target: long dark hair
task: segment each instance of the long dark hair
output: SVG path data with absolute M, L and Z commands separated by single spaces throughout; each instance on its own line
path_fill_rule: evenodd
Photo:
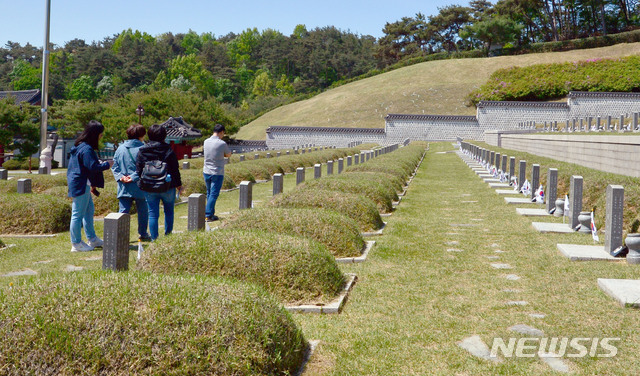
M 84 142 L 91 146 L 93 149 L 98 150 L 99 148 L 99 137 L 104 131 L 104 126 L 99 122 L 95 120 L 91 120 L 85 127 L 84 131 L 80 135 L 76 140 L 74 145 L 77 146 L 81 143 Z

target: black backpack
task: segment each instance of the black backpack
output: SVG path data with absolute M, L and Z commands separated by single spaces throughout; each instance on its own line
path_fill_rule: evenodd
M 138 183 L 141 190 L 148 192 L 161 193 L 166 192 L 170 187 L 170 182 L 166 180 L 168 175 L 167 166 L 165 162 L 158 160 L 151 161 L 146 161 Z

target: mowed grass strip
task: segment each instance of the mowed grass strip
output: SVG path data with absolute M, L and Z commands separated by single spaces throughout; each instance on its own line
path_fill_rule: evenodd
M 154 242 L 147 248 L 138 264 L 140 270 L 158 273 L 178 274 L 182 273 L 233 278 L 242 281 L 258 284 L 278 298 L 282 303 L 327 303 L 337 296 L 345 284 L 345 278 L 336 263 L 334 258 L 322 244 L 307 238 L 290 236 L 262 231 L 245 231 L 228 229 L 204 232 L 191 232 L 164 237 Z
M 365 244 L 357 225 L 352 219 L 333 211 L 320 209 L 297 209 L 275 208 L 271 207 L 240 211 L 224 222 L 220 228 L 247 230 L 259 230 L 279 234 L 304 236 L 315 240 L 325 245 L 334 257 L 353 257 L 360 256 L 364 248 Z
M 308 345 L 300 329 L 278 302 L 261 288 L 217 279 L 192 276 L 173 276 L 134 272 L 111 273 L 98 271 L 67 274 L 55 274 L 18 281 L 15 285 L 0 290 L 0 375 L 113 375 L 120 374 L 179 375 L 196 374 L 219 375 L 270 375 L 293 374 L 301 365 Z
M 507 330 L 511 325 L 526 324 L 542 330 L 549 337 L 619 337 L 618 354 L 613 358 L 564 358 L 576 375 L 636 375 L 640 362 L 634 351 L 640 343 L 640 334 L 637 329 L 638 310 L 623 309 L 597 288 L 597 278 L 639 278 L 638 269 L 622 263 L 572 262 L 560 255 L 556 248 L 557 243 L 574 243 L 585 237 L 578 234 L 539 235 L 531 226 L 531 218 L 522 217 L 473 172 L 454 153 L 434 154 L 453 149 L 450 143 L 433 144 L 401 203 L 388 222 L 383 235 L 376 238 L 376 251 L 370 255 L 366 263 L 343 266 L 345 272 L 357 271 L 359 283 L 349 297 L 349 304 L 337 319 L 295 314 L 307 337 L 322 340 L 311 367 L 321 373 L 331 375 L 550 375 L 557 374 L 537 358 L 508 358 L 501 364 L 480 360 L 459 347 L 458 342 L 472 335 L 479 335 L 490 348 L 495 338 L 527 337 Z M 514 269 L 501 270 L 490 267 L 495 262 L 510 264 Z M 508 306 L 507 301 L 528 301 L 526 306 Z M 517 274 L 521 279 L 513 282 L 505 278 L 509 274 Z M 544 319 L 529 317 L 531 313 L 546 314 Z M 498 260 L 491 260 L 487 256 L 499 256 Z

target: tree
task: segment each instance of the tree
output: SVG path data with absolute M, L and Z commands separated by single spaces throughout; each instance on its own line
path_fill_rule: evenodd
M 488 56 L 490 49 L 493 44 L 502 44 L 511 42 L 517 39 L 523 26 L 518 24 L 509 18 L 502 16 L 495 16 L 486 20 L 477 22 L 465 28 L 462 33 L 463 37 L 470 37 L 484 43 L 485 54 Z
M 98 91 L 94 85 L 91 77 L 87 75 L 83 75 L 76 79 L 72 83 L 68 89 L 67 94 L 67 99 L 78 100 L 87 100 L 91 101 L 97 99 L 99 95 Z
M 439 8 L 439 15 L 429 17 L 428 27 L 431 32 L 427 34 L 432 37 L 439 47 L 449 52 L 457 51 L 460 38 L 458 34 L 462 28 L 470 24 L 471 20 L 471 8 L 454 5 Z
M 0 100 L 0 145 L 5 149 L 16 149 L 20 152 L 17 158 L 26 159 L 38 151 L 39 145 L 39 139 L 38 108 L 24 103 L 16 105 L 12 96 L 4 99 Z
M 270 96 L 273 92 L 273 82 L 269 74 L 269 72 L 265 71 L 259 71 L 256 75 L 253 85 L 252 94 L 257 97 L 264 96 Z
M 18 60 L 14 62 L 12 72 L 9 74 L 14 90 L 24 90 L 39 89 L 41 86 L 41 70 L 33 66 L 25 60 Z

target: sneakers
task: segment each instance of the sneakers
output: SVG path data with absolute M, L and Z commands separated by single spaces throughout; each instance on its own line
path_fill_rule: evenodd
M 148 242 L 152 241 L 152 237 L 151 239 L 150 235 L 147 235 L 143 236 L 139 236 L 139 241 Z
M 214 215 L 210 218 L 205 218 L 206 223 L 207 222 L 211 222 L 219 220 L 219 219 L 220 218 L 215 215 Z
M 95 248 L 91 246 L 82 241 L 78 243 L 72 243 L 71 253 L 72 252 L 84 252 L 91 251 Z
M 96 236 L 94 239 L 91 240 L 90 239 L 88 244 L 91 248 L 102 247 L 104 244 L 103 240 Z

